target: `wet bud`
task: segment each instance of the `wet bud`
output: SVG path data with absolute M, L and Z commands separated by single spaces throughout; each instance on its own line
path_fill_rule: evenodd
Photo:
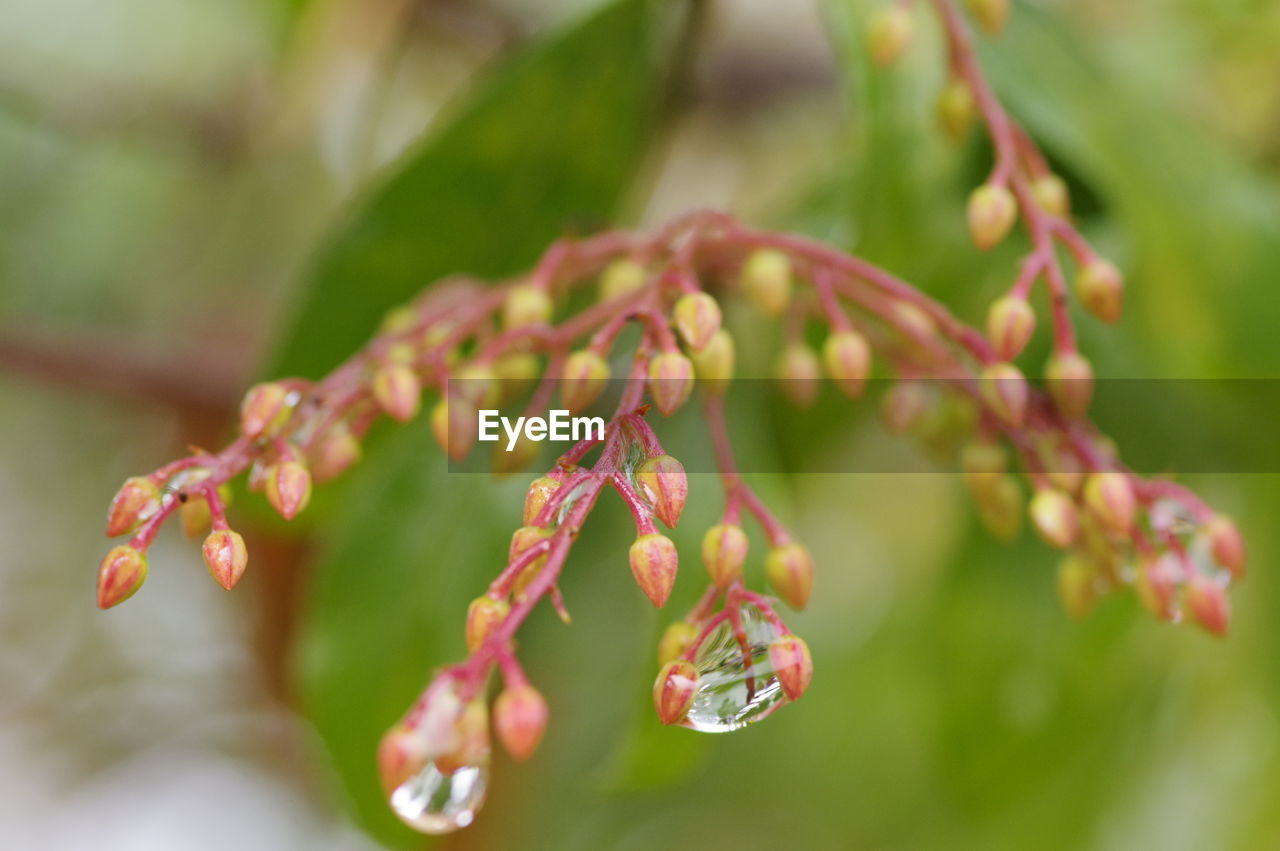
M 675 304 L 673 314 L 675 325 L 681 336 L 692 350 L 702 350 L 720 329 L 722 319 L 720 307 L 714 297 L 704 292 L 696 292 L 683 295 Z
M 1065 610 L 1070 617 L 1077 620 L 1083 620 L 1092 611 L 1097 595 L 1094 579 L 1095 574 L 1093 567 L 1087 559 L 1076 553 L 1067 556 L 1059 563 L 1057 573 L 1057 584 L 1059 595 Z
M 387 731 L 381 739 L 377 752 L 377 763 L 380 781 L 387 795 L 391 795 L 405 783 L 421 772 L 431 757 L 428 741 L 422 732 L 408 728 L 400 723 Z
M 487 706 L 483 698 L 477 697 L 466 704 L 456 721 L 455 728 L 455 735 L 458 745 L 455 749 L 442 753 L 434 759 L 437 767 L 442 773 L 451 774 L 458 770 L 487 760 L 490 749 L 488 731 L 489 723 Z
M 1205 576 L 1197 575 L 1188 582 L 1185 592 L 1185 600 L 1187 608 L 1194 619 L 1206 630 L 1217 636 L 1225 636 L 1229 627 L 1231 611 L 1225 588 Z
M 1005 296 L 992 303 L 987 318 L 987 328 L 988 336 L 999 357 L 1010 362 L 1021 353 L 1032 337 L 1036 322 L 1034 311 L 1024 297 Z
M 985 489 L 981 495 L 976 495 L 980 520 L 993 536 L 1002 540 L 1010 541 L 1016 538 L 1020 532 L 1023 513 L 1023 493 L 1016 480 L 1012 476 L 1003 475 L 989 489 Z
M 797 542 L 791 542 L 771 549 L 766 557 L 766 574 L 770 584 L 775 590 L 793 609 L 800 610 L 804 609 L 809 599 L 813 581 L 813 561 L 810 553 L 805 546 Z
M 940 92 L 935 103 L 935 113 L 938 121 L 947 137 L 954 142 L 959 142 L 969 133 L 977 114 L 975 100 L 971 89 L 962 78 L 952 77 Z
M 265 490 L 269 502 L 286 520 L 290 520 L 303 510 L 309 502 L 311 491 L 311 477 L 306 467 L 297 461 L 285 461 L 274 465 L 268 473 Z
M 485 595 L 476 598 L 469 604 L 465 626 L 465 639 L 468 652 L 474 653 L 488 637 L 505 619 L 510 611 L 510 605 L 504 600 Z
M 912 38 L 914 27 L 909 11 L 897 3 L 879 10 L 869 21 L 866 36 L 868 49 L 873 61 L 881 67 L 886 67 L 894 63 L 901 55 Z
M 646 284 L 647 272 L 642 265 L 633 260 L 624 258 L 611 262 L 604 270 L 600 279 L 599 297 L 601 301 L 609 301 L 642 288 Z
M 702 541 L 702 558 L 711 580 L 717 587 L 726 588 L 734 581 L 741 577 L 749 546 L 747 535 L 740 526 L 723 522 L 708 529 Z
M 553 309 L 552 299 L 545 289 L 531 284 L 520 284 L 509 290 L 502 311 L 502 324 L 505 330 L 530 325 L 546 324 L 550 320 Z
M 110 505 L 106 533 L 108 537 L 115 537 L 131 532 L 142 522 L 151 516 L 160 508 L 161 490 L 146 477 L 132 477 L 127 480 L 113 498 Z
M 1008 454 L 1004 447 L 997 443 L 984 441 L 974 441 L 965 445 L 961 454 L 961 466 L 968 489 L 976 498 L 980 498 L 995 488 L 1005 473 L 1008 465 Z
M 641 493 L 651 504 L 657 517 L 669 528 L 675 528 L 684 509 L 688 494 L 688 479 L 682 464 L 671 455 L 660 455 L 649 458 L 638 467 L 635 477 Z
M 240 415 L 241 431 L 246 437 L 255 438 L 268 434 L 281 424 L 288 415 L 287 399 L 288 391 L 278 383 L 270 382 L 256 385 L 247 392 L 241 403 Z
M 532 525 L 550 497 L 559 489 L 561 482 L 548 476 L 544 476 L 536 479 L 531 483 L 526 494 L 523 512 L 523 525 Z
M 813 669 L 811 655 L 806 642 L 792 634 L 783 634 L 769 643 L 769 657 L 778 680 L 786 697 L 792 701 L 798 700 L 806 691 L 812 679 Z
M 1094 385 L 1092 368 L 1088 360 L 1075 351 L 1053 355 L 1046 366 L 1045 375 L 1047 389 L 1057 408 L 1065 417 L 1076 419 L 1085 416 L 1091 403 Z
M 678 621 L 668 626 L 661 637 L 658 647 L 658 660 L 660 665 L 664 665 L 682 656 L 698 635 L 698 627 L 685 621 Z
M 141 587 L 147 576 L 148 569 L 146 557 L 144 553 L 128 545 L 120 545 L 112 549 L 101 562 L 98 575 L 97 602 L 100 609 L 110 608 L 128 599 Z
M 730 333 L 723 328 L 716 332 L 702 349 L 690 352 L 690 358 L 693 363 L 696 380 L 705 392 L 715 395 L 723 395 L 727 390 L 734 373 L 736 355 L 734 342 Z
M 1123 281 L 1120 273 L 1116 266 L 1107 260 L 1099 258 L 1088 263 L 1079 270 L 1076 281 L 1076 293 L 1083 307 L 1091 314 L 1101 320 L 1110 323 L 1116 323 L 1121 316 L 1123 304 Z
M 1062 549 L 1069 547 L 1075 540 L 1079 531 L 1079 522 L 1076 507 L 1069 496 L 1061 490 L 1048 488 L 1037 491 L 1031 501 L 1029 509 L 1030 515 L 1037 530 L 1043 539 L 1052 546 Z
M 746 260 L 742 268 L 741 279 L 742 286 L 747 295 L 764 314 L 774 317 L 780 316 L 786 309 L 790 302 L 793 284 L 791 261 L 785 253 L 771 249 L 756 249 Z
M 509 549 L 508 563 L 512 563 L 525 551 L 550 537 L 553 533 L 551 529 L 531 525 L 518 528 L 513 534 Z M 546 564 L 549 553 L 545 552 L 530 563 L 524 572 L 534 575 Z
M 1026 379 L 1016 367 L 1008 363 L 998 363 L 986 367 L 981 373 L 981 393 L 984 401 L 995 416 L 1003 422 L 1016 428 L 1021 427 L 1024 421 L 1028 395 L 1028 389 Z
M 904 379 L 891 387 L 885 394 L 882 400 L 881 413 L 886 426 L 894 434 L 905 434 L 919 424 L 931 406 L 931 393 L 920 381 Z
M 1031 192 L 1038 206 L 1050 214 L 1061 217 L 1066 217 L 1070 211 L 1070 199 L 1069 192 L 1065 183 L 1058 175 L 1050 173 L 1042 176 L 1034 180 L 1031 185 Z
M 537 690 L 528 684 L 504 690 L 495 701 L 494 712 L 494 725 L 499 739 L 514 759 L 523 761 L 529 758 L 537 748 L 544 733 L 548 718 L 548 708 L 545 700 Z
M 1232 520 L 1224 515 L 1219 514 L 1211 518 L 1204 528 L 1204 532 L 1208 537 L 1212 554 L 1215 561 L 1237 577 L 1243 577 L 1245 568 L 1246 558 L 1245 543 L 1239 530 Z
M 779 354 L 775 366 L 775 376 L 784 394 L 794 405 L 804 408 L 811 407 L 816 401 L 819 393 L 822 369 L 817 356 L 807 345 L 797 342 L 786 345 Z
M 1176 556 L 1169 552 L 1156 557 L 1145 557 L 1139 562 L 1136 589 L 1143 606 L 1163 620 L 1172 621 L 1177 617 L 1176 599 L 1181 566 Z
M 828 374 L 843 393 L 850 398 L 861 397 L 870 368 L 871 354 L 870 347 L 865 338 L 858 332 L 850 330 L 835 333 L 827 337 L 823 347 L 823 359 Z
M 570 354 L 565 362 L 560 387 L 561 398 L 565 406 L 572 412 L 579 412 L 590 406 L 602 394 L 610 375 L 610 369 L 603 357 L 593 351 L 582 350 Z
M 662 724 L 670 726 L 684 720 L 692 706 L 696 692 L 698 676 L 696 670 L 689 661 L 681 659 L 666 664 L 661 670 L 654 685 L 653 693 L 655 709 Z
M 1136 501 L 1130 480 L 1126 474 L 1118 472 L 1103 472 L 1090 475 L 1084 485 L 1084 503 L 1106 528 L 1121 535 L 1127 535 L 1132 527 L 1136 509 Z
M 372 381 L 373 396 L 380 408 L 390 416 L 400 422 L 407 422 L 413 419 L 419 411 L 421 399 L 421 384 L 416 374 L 409 366 L 399 363 L 389 363 L 378 368 L 374 374 Z
M 632 572 L 641 589 L 656 607 L 663 607 L 666 603 L 675 581 L 678 565 L 678 557 L 675 545 L 669 538 L 660 534 L 646 534 L 638 537 L 630 547 L 629 559 Z
M 1014 224 L 1017 213 L 1016 200 L 1006 187 L 991 184 L 984 184 L 973 191 L 969 199 L 967 210 L 967 217 L 971 236 L 976 246 L 982 250 L 989 250 L 1003 240 Z
M 692 362 L 685 356 L 676 352 L 665 352 L 657 356 L 650 361 L 648 369 L 650 394 L 658 410 L 665 416 L 669 416 L 677 411 L 687 400 L 692 390 L 694 377 Z
M 361 456 L 360 444 L 345 423 L 339 422 L 329 427 L 311 450 L 309 467 L 316 482 L 324 482 L 339 476 L 359 460 Z
M 218 584 L 227 590 L 231 590 L 243 575 L 247 564 L 247 550 L 242 536 L 231 530 L 215 530 L 206 537 L 202 547 L 203 557 L 210 574 Z
M 469 402 L 460 399 L 452 401 L 441 399 L 431 411 L 431 423 L 433 434 L 437 442 L 444 450 L 451 460 L 460 461 L 465 457 L 477 439 L 478 429 L 478 417 L 476 408 Z
M 985 32 L 991 35 L 999 35 L 1003 30 L 1009 11 L 1009 0 L 965 0 L 972 15 Z

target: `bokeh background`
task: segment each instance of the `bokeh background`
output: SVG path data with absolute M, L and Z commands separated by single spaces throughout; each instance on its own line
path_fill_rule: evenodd
M 962 201 L 990 162 L 982 141 L 948 145 L 933 123 L 932 100 L 944 76 L 937 30 L 923 13 L 913 50 L 892 74 L 869 68 L 858 33 L 873 4 L 859 0 L 705 0 L 696 4 L 518 0 L 0 0 L 0 694 L 0 845 L 59 849 L 426 847 L 382 806 L 372 771 L 373 745 L 438 665 L 460 656 L 463 608 L 501 563 L 524 483 L 447 473 L 422 424 L 376 434 L 366 462 L 287 528 L 242 493 L 231 515 L 250 541 L 251 569 L 233 595 L 209 582 L 195 546 L 168 529 L 154 548 L 148 586 L 124 607 L 100 614 L 92 595 L 106 504 L 122 479 L 226 438 L 241 389 L 260 375 L 321 373 L 367 336 L 382 311 L 450 270 L 502 275 L 529 265 L 547 240 L 610 220 L 645 225 L 694 207 L 721 206 L 757 224 L 802 230 L 887 264 L 974 321 L 1011 279 L 1019 245 L 980 257 L 966 245 Z M 629 521 L 615 505 L 601 507 L 574 554 L 564 584 L 574 626 L 539 611 L 522 638 L 522 657 L 553 710 L 538 758 L 518 766 L 499 755 L 488 805 L 475 826 L 438 844 L 458 848 L 1270 848 L 1280 836 L 1280 642 L 1276 476 L 1237 470 L 1188 477 L 1213 502 L 1237 517 L 1251 544 L 1253 573 L 1235 594 L 1235 628 L 1226 640 L 1153 622 L 1129 599 L 1110 600 L 1079 625 L 1061 614 L 1053 589 L 1054 556 L 1028 535 L 1007 546 L 983 534 L 954 474 L 831 475 L 884 445 L 870 405 L 824 407 L 821 420 L 746 410 L 734 418 L 735 439 L 758 469 L 786 470 L 758 482 L 815 551 L 820 569 L 814 604 L 793 623 L 813 649 L 818 675 L 806 699 L 756 726 L 723 738 L 659 728 L 647 704 L 655 640 L 666 620 L 637 594 L 625 566 Z M 1100 376 L 1155 378 L 1276 377 L 1280 315 L 1280 5 L 1262 0 L 1017 1 L 1006 36 L 982 49 L 998 90 L 1068 178 L 1083 228 L 1129 273 L 1129 311 L 1118 329 L 1080 321 Z M 678 543 L 689 553 L 720 504 L 712 481 L 697 477 Z M 1141 439 L 1159 444 L 1179 431 L 1179 413 L 1143 403 Z M 691 562 L 675 594 L 680 605 L 701 587 Z

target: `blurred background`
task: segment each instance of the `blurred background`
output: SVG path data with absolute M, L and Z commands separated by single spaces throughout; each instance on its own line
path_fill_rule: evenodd
M 209 582 L 196 545 L 167 528 L 153 550 L 148 585 L 124 607 L 98 613 L 92 598 L 107 503 L 122 479 L 228 437 L 242 388 L 261 375 L 321 375 L 368 336 L 381 313 L 448 271 L 507 274 L 528 266 L 550 239 L 612 221 L 642 226 L 699 206 L 727 208 L 755 224 L 805 231 L 886 264 L 974 322 L 1011 280 L 1019 244 L 981 257 L 967 246 L 962 203 L 991 161 L 981 139 L 949 145 L 934 124 L 932 103 L 944 76 L 938 32 L 922 8 L 914 47 L 893 72 L 871 70 L 860 46 L 865 0 L 705 0 L 689 4 L 616 0 L 0 0 L 0 538 L 0 844 L 16 848 L 415 848 L 433 844 L 399 827 L 377 792 L 372 749 L 438 665 L 461 656 L 464 607 L 500 566 L 525 483 L 448 474 L 422 423 L 376 434 L 366 461 L 287 528 L 242 493 L 231 515 L 250 543 L 250 570 L 233 595 Z M 805 699 L 761 724 L 723 738 L 659 728 L 648 704 L 655 642 L 669 615 L 652 611 L 626 575 L 627 517 L 603 504 L 574 553 L 563 585 L 574 626 L 540 610 L 523 635 L 522 658 L 553 712 L 540 754 L 521 766 L 498 755 L 488 804 L 475 826 L 437 844 L 457 848 L 1268 848 L 1280 837 L 1280 637 L 1275 474 L 1197 474 L 1187 480 L 1245 529 L 1254 572 L 1235 592 L 1235 628 L 1226 640 L 1152 622 L 1131 599 L 1109 600 L 1079 625 L 1062 615 L 1053 587 L 1054 555 L 1027 534 L 1007 546 L 981 532 L 956 475 L 824 475 L 884 441 L 869 406 L 824 408 L 822 420 L 744 410 L 732 427 L 744 455 L 776 473 L 757 482 L 816 552 L 819 593 L 793 625 L 812 647 L 818 675 Z M 1276 378 L 1280 313 L 1280 4 L 1263 0 L 1017 1 L 1005 37 L 981 48 L 997 89 L 1068 179 L 1082 227 L 1129 275 L 1128 315 L 1117 329 L 1081 320 L 1085 349 L 1102 377 Z M 677 543 L 689 553 L 720 506 L 713 481 L 698 476 Z M 1178 415 L 1150 403 L 1135 413 L 1156 445 L 1178 429 Z M 702 585 L 687 567 L 673 605 L 684 606 Z

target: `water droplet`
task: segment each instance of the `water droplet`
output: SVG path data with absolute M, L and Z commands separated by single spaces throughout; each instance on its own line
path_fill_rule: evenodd
M 746 650 L 735 637 L 732 625 L 726 620 L 713 631 L 699 649 L 694 664 L 699 676 L 699 686 L 684 725 L 698 731 L 715 733 L 732 731 L 759 720 L 768 715 L 784 702 L 784 696 L 770 660 L 768 645 L 780 633 L 754 606 L 744 605 L 741 609 L 741 621 L 746 640 Z
M 458 830 L 471 824 L 483 803 L 487 789 L 489 769 L 487 764 L 460 767 L 451 774 L 443 774 L 432 761 L 425 768 L 394 791 L 390 797 L 391 807 L 400 819 L 414 829 L 431 834 L 443 834 Z

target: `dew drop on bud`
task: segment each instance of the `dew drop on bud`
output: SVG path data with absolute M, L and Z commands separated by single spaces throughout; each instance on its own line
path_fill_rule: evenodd
M 390 806 L 399 818 L 409 826 L 424 833 L 437 834 L 449 833 L 465 827 L 472 823 L 485 798 L 489 776 L 488 762 L 458 767 L 451 773 L 443 773 L 434 761 L 428 761 L 422 770 L 395 789 L 389 797 Z
M 769 650 L 770 645 L 782 633 L 751 604 L 741 606 L 741 624 L 746 640 L 746 648 L 739 644 L 730 622 L 726 620 L 712 631 L 698 649 L 693 663 L 699 677 L 693 703 L 683 723 L 687 727 L 702 732 L 717 733 L 735 730 L 764 718 L 785 701 L 785 696 L 774 669 Z

